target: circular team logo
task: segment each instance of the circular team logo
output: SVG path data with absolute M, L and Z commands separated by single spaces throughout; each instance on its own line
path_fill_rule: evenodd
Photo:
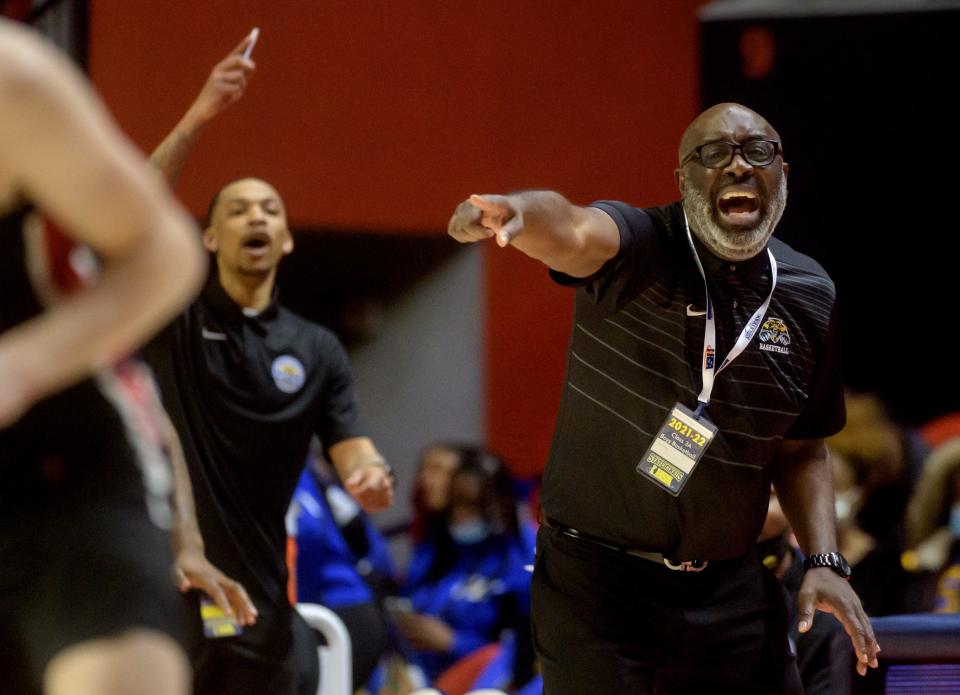
M 271 369 L 273 379 L 277 387 L 282 391 L 286 393 L 294 393 L 302 387 L 305 381 L 305 370 L 301 362 L 293 356 L 287 355 L 282 355 L 273 361 Z

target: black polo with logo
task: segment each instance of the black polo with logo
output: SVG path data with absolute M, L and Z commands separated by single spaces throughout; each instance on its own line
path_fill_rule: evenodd
M 228 296 L 214 275 L 197 301 L 145 349 L 145 356 L 155 372 L 166 407 L 181 438 L 194 490 L 199 523 L 209 559 L 228 575 L 244 584 L 261 614 L 257 626 L 249 630 L 252 641 L 269 645 L 272 638 L 268 633 L 271 613 L 287 613 L 285 550 L 286 544 L 285 513 L 305 461 L 312 435 L 316 433 L 326 448 L 344 439 L 362 435 L 347 357 L 337 338 L 327 330 L 300 317 L 281 306 L 275 296 L 262 312 L 250 317 Z
M 784 439 L 811 439 L 832 435 L 843 426 L 845 417 L 836 324 L 835 287 L 825 271 L 814 261 L 773 238 L 768 244 L 778 263 L 778 281 L 760 330 L 743 353 L 717 376 L 707 414 L 720 430 L 677 498 L 636 472 L 637 465 L 676 402 L 694 409 L 703 382 L 701 369 L 705 319 L 705 284 L 689 248 L 681 203 L 642 210 L 621 202 L 604 201 L 593 204 L 616 220 L 620 234 L 620 252 L 591 278 L 579 279 L 552 272 L 557 283 L 579 286 L 564 391 L 541 497 L 544 513 L 562 523 L 617 544 L 685 559 L 725 559 L 745 554 L 752 548 L 765 517 L 771 480 L 770 463 Z M 715 257 L 694 237 L 715 306 L 718 366 L 771 289 L 771 272 L 766 250 L 746 261 L 733 263 Z

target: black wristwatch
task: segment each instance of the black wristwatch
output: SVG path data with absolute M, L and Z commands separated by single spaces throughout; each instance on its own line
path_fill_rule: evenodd
M 844 579 L 848 579 L 851 575 L 851 569 L 847 561 L 841 553 L 837 552 L 829 552 L 831 553 L 813 554 L 805 558 L 803 565 L 805 571 L 813 568 L 828 567 Z

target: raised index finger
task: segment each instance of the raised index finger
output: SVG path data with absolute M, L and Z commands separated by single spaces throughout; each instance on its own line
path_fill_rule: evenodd
M 231 52 L 231 54 L 243 55 L 248 46 L 249 45 L 256 41 L 258 30 L 255 28 L 240 41 Z

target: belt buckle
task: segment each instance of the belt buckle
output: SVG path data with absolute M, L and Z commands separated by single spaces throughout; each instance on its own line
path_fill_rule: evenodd
M 693 561 L 683 561 L 675 563 L 666 558 L 663 558 L 664 565 L 671 570 L 685 572 L 699 572 L 705 570 L 710 561 L 701 561 L 697 560 Z

